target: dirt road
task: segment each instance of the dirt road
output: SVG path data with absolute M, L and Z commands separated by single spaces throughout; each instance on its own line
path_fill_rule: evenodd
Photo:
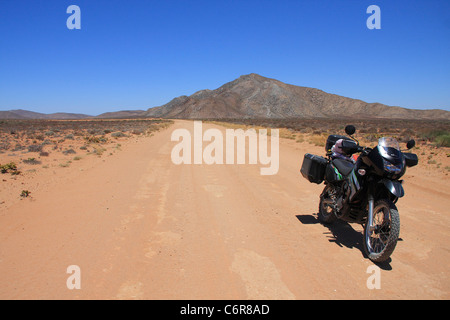
M 390 262 L 381 266 L 380 289 L 367 288 L 368 268 L 374 265 L 363 255 L 361 227 L 342 223 L 330 228 L 325 227 L 316 220 L 319 195 L 323 186 L 311 184 L 301 177 L 299 171 L 304 152 L 323 154 L 322 148 L 288 140 L 280 139 L 280 168 L 276 175 L 260 176 L 260 165 L 174 165 L 170 159 L 174 144 L 169 137 L 175 128 L 193 129 L 193 122 L 177 121 L 170 128 L 124 146 L 122 151 L 106 159 L 96 159 L 81 167 L 68 168 L 64 175 L 36 190 L 31 199 L 17 201 L 0 214 L 0 299 L 450 299 L 449 263 L 450 259 L 450 194 L 448 177 L 437 176 L 418 168 L 412 168 L 405 178 L 406 195 L 398 204 L 401 220 L 401 238 Z M 81 289 L 68 290 L 66 283 L 68 277 L 67 268 L 72 265 L 80 266 Z M 203 123 L 204 129 L 213 128 L 225 129 L 216 125 Z

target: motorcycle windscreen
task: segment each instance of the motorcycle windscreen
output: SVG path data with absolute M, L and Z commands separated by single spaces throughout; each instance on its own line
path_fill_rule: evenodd
M 401 164 L 403 159 L 402 156 L 398 142 L 395 138 L 389 137 L 383 137 L 379 139 L 378 144 L 378 150 L 381 156 L 392 164 L 395 165 L 399 165 Z

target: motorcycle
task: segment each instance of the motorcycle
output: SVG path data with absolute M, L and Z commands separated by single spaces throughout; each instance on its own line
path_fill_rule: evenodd
M 390 257 L 396 246 L 400 231 L 400 219 L 396 204 L 399 198 L 405 196 L 401 178 L 405 173 L 407 167 L 412 167 L 418 164 L 417 154 L 407 153 L 400 149 L 398 141 L 394 138 L 386 137 L 380 138 L 376 147 L 372 148 L 360 146 L 359 141 L 352 136 L 356 130 L 354 126 L 349 125 L 344 129 L 348 136 L 330 135 L 326 143 L 326 157 L 316 156 L 309 153 L 305 154 L 301 169 L 301 174 L 312 183 L 320 184 L 324 182 L 325 186 L 320 196 L 318 219 L 324 224 L 331 224 L 337 220 L 341 220 L 351 223 L 360 223 L 364 229 L 364 239 L 363 244 L 364 250 L 369 259 L 377 263 L 385 261 Z M 332 153 L 332 147 L 338 142 L 341 154 Z M 415 147 L 415 141 L 411 140 L 406 143 L 407 151 Z M 351 158 L 359 154 L 356 160 Z

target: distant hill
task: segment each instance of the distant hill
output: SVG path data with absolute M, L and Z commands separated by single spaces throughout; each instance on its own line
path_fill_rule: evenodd
M 93 116 L 84 114 L 68 113 L 58 113 L 46 114 L 19 109 L 17 110 L 0 111 L 0 119 L 26 119 L 67 120 L 72 120 L 92 118 L 107 119 L 133 118 L 144 117 L 146 112 L 145 110 L 126 110 L 113 112 L 109 112 L 103 113 L 97 116 Z
M 46 114 L 22 110 L 16 110 L 0 111 L 0 119 L 82 119 L 91 118 L 110 119 L 151 117 L 162 118 L 197 119 L 249 119 L 253 118 L 266 119 L 319 118 L 356 118 L 361 119 L 382 118 L 444 120 L 450 120 L 450 111 L 437 109 L 429 110 L 418 110 L 386 105 L 379 103 L 369 103 L 359 100 L 328 93 L 318 89 L 287 84 L 277 80 L 264 77 L 257 74 L 249 74 L 227 83 L 215 90 L 201 90 L 189 96 L 182 96 L 175 98 L 164 105 L 146 110 L 126 110 L 114 112 L 108 112 L 95 116 L 71 113 L 60 113 Z
M 418 110 L 387 106 L 380 103 L 369 103 L 362 101 L 324 92 L 319 89 L 290 85 L 274 79 L 266 78 L 256 74 L 250 74 L 242 76 L 235 80 L 225 84 L 216 90 L 201 90 L 190 96 L 181 96 L 174 99 L 165 105 L 148 109 L 145 115 L 149 117 L 182 118 L 186 119 L 229 118 L 268 118 L 272 119 L 295 118 L 326 118 L 343 117 L 366 118 L 391 118 L 414 119 L 450 119 L 450 112 L 443 110 Z
M 11 111 L 0 111 L 0 119 L 26 119 L 26 117 L 22 116 Z
M 122 110 L 124 111 L 110 112 L 104 113 L 97 116 L 96 117 L 96 118 L 109 119 L 116 119 L 145 117 L 145 115 L 146 111 L 142 110 Z
M 0 111 L 0 119 L 56 119 L 69 119 L 73 120 L 78 119 L 84 119 L 92 116 L 83 114 L 67 113 L 58 113 L 46 114 L 19 109 L 18 110 Z

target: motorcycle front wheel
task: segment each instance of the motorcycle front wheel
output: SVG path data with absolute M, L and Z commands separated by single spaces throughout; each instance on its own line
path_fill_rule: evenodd
M 332 188 L 328 185 L 326 185 L 320 197 L 319 209 L 318 216 L 319 221 L 325 224 L 332 224 L 337 218 L 333 211 L 333 210 L 330 204 L 333 203 L 332 197 L 331 192 L 332 194 Z
M 400 220 L 398 211 L 395 205 L 389 199 L 383 199 L 375 202 L 374 207 L 372 227 L 367 224 L 364 227 L 364 250 L 370 260 L 377 263 L 386 261 L 392 254 L 396 246 L 399 237 L 400 227 Z

